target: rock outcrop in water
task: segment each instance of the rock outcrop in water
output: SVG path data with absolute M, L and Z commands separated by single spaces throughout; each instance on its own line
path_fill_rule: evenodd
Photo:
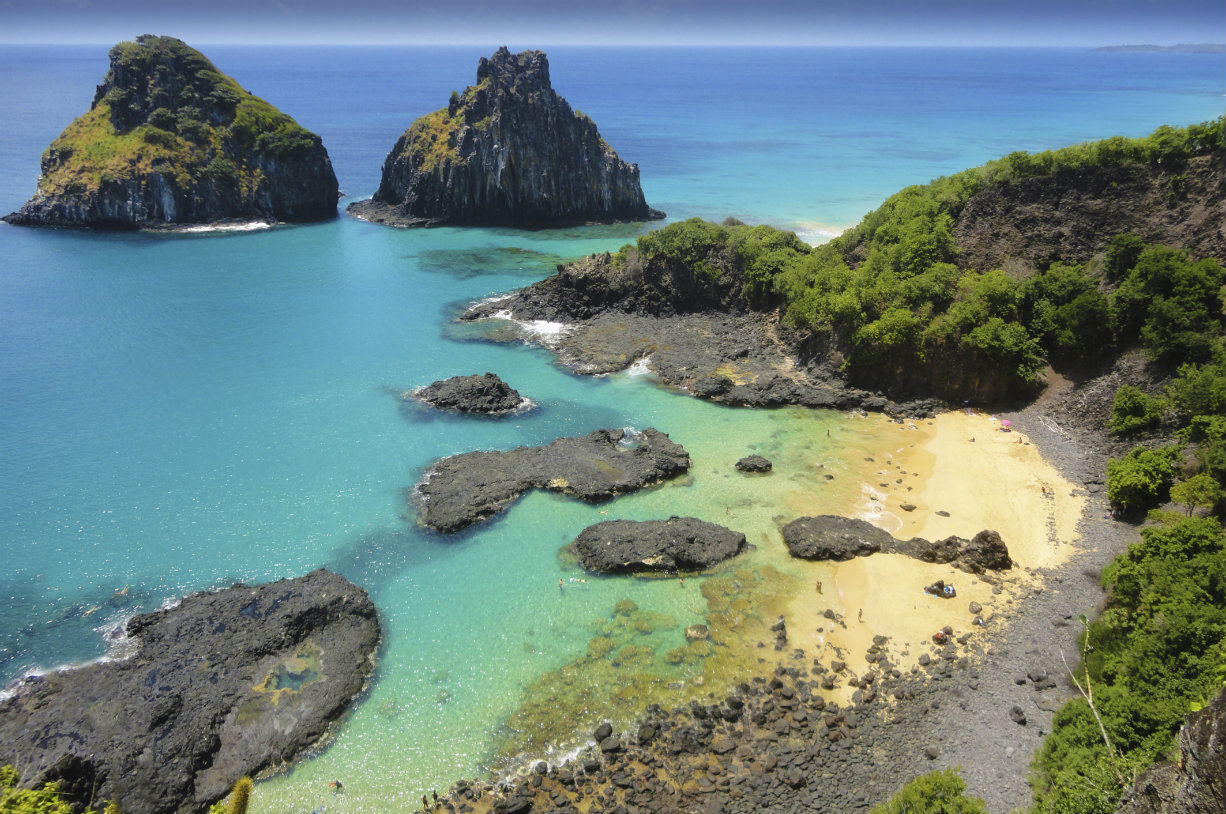
M 458 376 L 434 382 L 427 386 L 410 391 L 405 396 L 422 402 L 438 409 L 451 410 L 459 412 L 498 415 L 514 411 L 524 407 L 527 401 L 522 395 L 495 374 L 487 372 L 483 375 Z
M 132 618 L 126 626 L 130 654 L 114 653 L 115 659 L 20 680 L 0 704 L 0 764 L 14 764 L 29 787 L 58 779 L 67 798 L 80 808 L 114 800 L 125 814 L 199 814 L 227 793 L 238 778 L 287 762 L 319 742 L 363 687 L 372 670 L 380 633 L 375 608 L 363 590 L 338 575 L 320 569 L 303 577 L 259 586 L 238 585 L 226 590 L 189 596 L 175 607 Z
M 353 203 L 348 210 L 368 220 L 402 226 L 447 224 L 498 225 L 532 228 L 594 222 L 641 221 L 665 216 L 647 205 L 641 189 L 637 165 L 625 163 L 601 137 L 591 119 L 573 109 L 551 87 L 547 55 L 537 50 L 512 55 L 505 47 L 479 62 L 476 84 L 453 96 L 449 106 L 419 119 L 399 138 L 385 162 L 380 186 L 371 200 Z
M 224 75 L 201 53 L 174 38 L 145 35 L 110 49 L 110 69 L 97 89 L 91 109 L 72 123 L 44 152 L 37 192 L 22 208 L 3 219 L 17 225 L 141 228 L 234 221 L 316 221 L 335 217 L 339 188 L 327 153 L 316 135 Z
M 602 429 L 578 438 L 560 438 L 545 446 L 519 448 L 505 452 L 468 452 L 435 462 L 416 489 L 421 505 L 420 516 L 423 524 L 440 532 L 454 532 L 504 510 L 532 487 L 569 494 L 589 502 L 602 502 L 685 472 L 691 464 L 687 450 L 653 427 L 636 434 L 619 429 Z
M 587 570 L 602 573 L 625 573 L 702 571 L 741 553 L 748 547 L 743 533 L 694 518 L 674 516 L 666 520 L 645 521 L 613 520 L 596 524 L 585 529 L 572 543 L 580 564 Z

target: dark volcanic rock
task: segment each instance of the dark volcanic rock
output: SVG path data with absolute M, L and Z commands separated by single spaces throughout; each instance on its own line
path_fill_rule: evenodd
M 477 84 L 454 96 L 448 107 L 418 119 L 398 140 L 385 161 L 380 186 L 371 200 L 352 203 L 350 211 L 365 219 L 397 225 L 465 224 L 540 227 L 592 222 L 637 221 L 664 217 L 644 202 L 637 165 L 625 163 L 600 136 L 593 121 L 575 110 L 551 88 L 547 57 L 538 50 L 511 55 L 505 47 L 478 64 Z
M 810 560 L 848 560 L 858 556 L 866 556 L 888 548 L 896 541 L 889 533 L 877 528 L 866 521 L 835 516 L 824 515 L 816 517 L 803 517 L 788 523 L 782 530 L 784 540 L 792 556 Z
M 737 461 L 735 467 L 738 471 L 756 473 L 762 473 L 771 471 L 773 465 L 771 461 L 760 455 L 751 455 Z
M 617 573 L 693 571 L 703 570 L 743 552 L 747 545 L 745 534 L 690 517 L 682 518 L 674 516 L 666 520 L 647 521 L 615 520 L 598 523 L 585 529 L 573 543 L 580 562 L 587 570 L 604 573 Z
M 931 563 L 947 563 L 971 574 L 981 574 L 988 570 L 1005 570 L 1011 568 L 1013 564 L 1007 549 L 999 534 L 991 530 L 981 531 L 970 541 L 954 536 L 933 542 L 918 538 L 901 540 L 863 520 L 826 515 L 796 519 L 782 528 L 782 534 L 792 556 L 812 560 L 846 560 L 858 556 L 868 556 L 877 552 L 898 553 Z
M 301 578 L 252 587 L 241 584 L 220 592 L 191 595 L 172 608 L 132 618 L 127 625 L 131 656 L 24 679 L 10 688 L 15 692 L 0 703 L 0 763 L 14 763 L 28 786 L 55 779 L 78 806 L 114 800 L 125 814 L 199 813 L 226 794 L 236 779 L 288 761 L 317 743 L 360 691 L 372 670 L 380 633 L 375 609 L 364 591 L 338 575 L 320 569 Z
M 488 414 L 496 414 L 510 412 L 522 407 L 526 400 L 498 376 L 488 372 L 483 375 L 458 376 L 435 382 L 427 386 L 411 391 L 408 395 L 437 408 Z
M 420 499 L 422 523 L 438 531 L 451 533 L 505 509 L 531 487 L 566 493 L 590 502 L 600 502 L 685 472 L 690 466 L 689 454 L 665 434 L 650 428 L 638 433 L 617 429 L 603 429 L 578 438 L 560 438 L 542 447 L 522 447 L 506 452 L 470 452 L 439 460 L 428 471 L 416 491 Z
M 1226 810 L 1226 692 L 1219 694 L 1210 705 L 1186 718 L 1179 735 L 1180 758 L 1177 763 L 1169 762 L 1158 763 L 1139 776 L 1117 809 L 1118 814 L 1218 814 Z
M 37 192 L 20 210 L 3 218 L 10 223 L 22 225 L 142 228 L 229 221 L 316 221 L 335 217 L 339 186 L 320 138 L 219 72 L 206 57 L 175 38 L 145 35 L 110 50 L 110 68 L 97 90 L 91 110 L 73 122 L 44 152 Z

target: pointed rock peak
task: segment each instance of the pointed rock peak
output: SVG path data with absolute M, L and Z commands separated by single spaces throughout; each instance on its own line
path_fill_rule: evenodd
M 481 58 L 477 70 L 477 84 L 488 78 L 498 85 L 513 86 L 517 81 L 525 80 L 550 86 L 548 58 L 542 50 L 528 50 L 512 55 L 506 47 L 502 46 L 489 58 Z

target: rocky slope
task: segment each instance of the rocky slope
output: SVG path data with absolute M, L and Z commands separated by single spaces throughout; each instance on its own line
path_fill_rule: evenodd
M 1059 171 L 1051 175 L 990 185 L 972 197 L 957 216 L 954 233 L 960 253 L 959 265 L 979 269 L 997 268 L 1012 260 L 1039 269 L 1056 260 L 1066 263 L 1083 263 L 1104 249 L 1112 236 L 1129 231 L 1148 242 L 1183 248 L 1196 257 L 1215 257 L 1226 261 L 1226 152 L 1190 158 L 1185 164 L 1134 164 Z
M 339 186 L 321 139 L 220 72 L 205 56 L 174 38 L 143 35 L 134 42 L 121 43 L 110 50 L 110 68 L 97 89 L 91 109 L 72 123 L 44 152 L 37 192 L 21 209 L 3 218 L 9 223 L 27 225 L 143 228 L 229 221 L 315 221 L 335 217 Z
M 448 107 L 419 118 L 398 140 L 385 161 L 381 183 L 372 200 L 353 203 L 348 210 L 364 219 L 396 225 L 468 224 L 540 227 L 592 222 L 637 221 L 664 217 L 646 204 L 640 185 L 637 165 L 625 163 L 601 137 L 590 118 L 572 109 L 551 87 L 547 55 L 537 50 L 512 55 L 505 47 L 479 62 L 476 84 L 453 96 Z
M 199 814 L 225 795 L 238 778 L 283 764 L 319 742 L 363 687 L 373 668 L 380 633 L 375 608 L 364 591 L 340 576 L 320 569 L 301 578 L 190 596 L 174 607 L 130 619 L 125 630 L 129 641 L 109 659 L 20 681 L 0 703 L 0 764 L 14 764 L 28 787 L 58 779 L 67 798 L 80 808 L 114 800 L 125 814 Z

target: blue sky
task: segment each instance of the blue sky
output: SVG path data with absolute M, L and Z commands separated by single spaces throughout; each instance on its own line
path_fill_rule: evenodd
M 193 44 L 226 43 L 538 44 L 998 45 L 1098 45 L 1142 43 L 1220 43 L 1226 40 L 1226 3 L 1221 0 L 757 0 L 460 0 L 46 0 L 0 0 L 0 42 L 114 42 L 145 33 L 175 35 Z

